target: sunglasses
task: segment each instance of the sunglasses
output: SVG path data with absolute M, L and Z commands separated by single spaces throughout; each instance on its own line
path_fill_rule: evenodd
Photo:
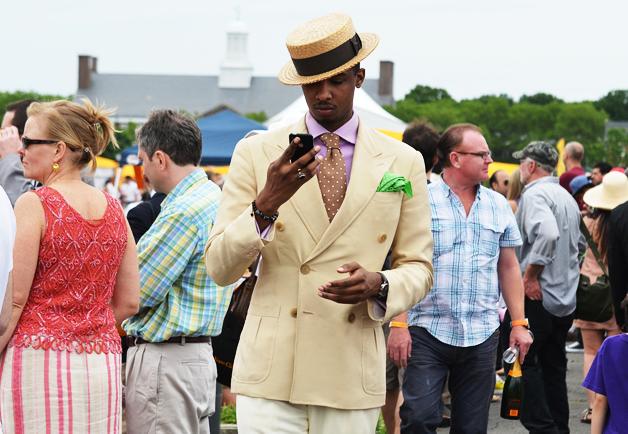
M 31 145 L 36 144 L 55 144 L 59 142 L 59 140 L 43 139 L 31 139 L 25 136 L 23 136 L 21 140 L 22 142 L 23 148 L 26 149 Z

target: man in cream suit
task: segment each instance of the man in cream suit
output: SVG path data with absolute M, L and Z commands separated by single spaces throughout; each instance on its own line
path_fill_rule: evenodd
M 206 266 L 211 277 L 220 285 L 234 283 L 261 252 L 262 258 L 258 278 L 236 356 L 231 388 L 237 395 L 238 428 L 241 433 L 298 433 L 373 434 L 385 393 L 385 344 L 381 323 L 410 308 L 425 296 L 432 284 L 430 215 L 423 159 L 419 152 L 366 126 L 353 111 L 353 92 L 363 84 L 365 73 L 359 63 L 377 46 L 378 36 L 366 33 L 357 34 L 348 15 L 333 14 L 308 22 L 289 35 L 287 45 L 292 59 L 278 76 L 284 84 L 301 85 L 310 112 L 295 125 L 245 139 L 237 145 L 223 192 L 223 199 L 206 250 Z M 292 153 L 302 145 L 298 138 L 289 143 L 289 133 L 310 133 L 314 138 L 314 148 L 298 160 L 291 161 Z M 380 272 L 388 251 L 392 251 L 392 269 Z

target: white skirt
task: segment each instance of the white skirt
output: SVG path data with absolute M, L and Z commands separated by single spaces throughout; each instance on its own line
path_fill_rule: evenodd
M 0 417 L 3 434 L 42 433 L 84 433 L 88 434 L 109 433 L 117 434 L 121 432 L 121 412 L 122 394 L 120 370 L 121 360 L 119 354 L 74 353 L 74 352 L 15 347 L 8 347 L 0 359 Z

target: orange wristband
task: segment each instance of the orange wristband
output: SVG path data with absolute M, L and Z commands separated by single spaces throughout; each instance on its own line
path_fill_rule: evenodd
M 408 328 L 408 324 L 404 322 L 396 321 L 391 321 L 390 323 L 390 327 L 393 328 L 393 327 L 400 328 Z
M 511 327 L 520 326 L 522 326 L 526 328 L 529 328 L 529 322 L 527 318 L 526 319 L 518 320 L 514 320 L 510 322 Z

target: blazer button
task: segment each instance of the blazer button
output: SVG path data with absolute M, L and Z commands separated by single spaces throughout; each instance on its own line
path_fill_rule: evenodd
M 297 316 L 297 308 L 292 308 L 290 312 L 291 316 L 294 318 L 298 317 Z
M 304 274 L 308 274 L 310 272 L 310 268 L 307 264 L 303 264 L 300 268 L 301 273 Z
M 279 221 L 278 220 L 275 224 L 276 230 L 280 232 L 283 232 L 285 230 L 285 226 L 283 222 Z
M 378 237 L 378 242 L 380 243 L 384 243 L 387 239 L 387 235 L 385 234 L 380 234 Z
M 356 315 L 354 313 L 350 313 L 348 317 L 348 319 L 349 323 L 353 323 L 355 320 L 356 319 Z

